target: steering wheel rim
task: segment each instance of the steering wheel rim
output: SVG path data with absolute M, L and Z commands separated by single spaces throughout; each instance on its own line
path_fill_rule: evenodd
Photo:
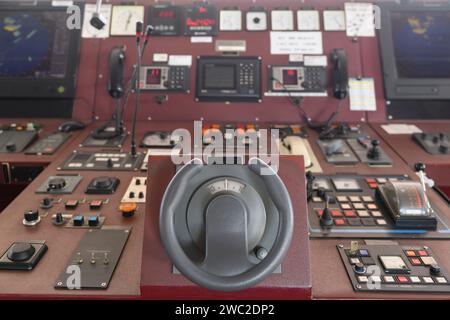
M 185 253 L 178 240 L 175 230 L 175 211 L 182 197 L 182 190 L 186 189 L 188 181 L 200 172 L 203 167 L 201 160 L 194 159 L 180 169 L 174 177 L 165 192 L 160 210 L 160 233 L 162 242 L 171 261 L 179 271 L 193 282 L 205 288 L 220 291 L 239 291 L 256 285 L 273 272 L 282 262 L 290 246 L 293 233 L 293 211 L 291 201 L 286 188 L 280 177 L 264 162 L 256 157 L 249 161 L 249 168 L 261 177 L 280 215 L 278 233 L 274 243 L 266 258 L 243 273 L 235 276 L 220 276 L 212 274 L 202 269 L 200 264 L 194 263 Z M 261 175 L 262 169 L 273 171 L 272 175 Z

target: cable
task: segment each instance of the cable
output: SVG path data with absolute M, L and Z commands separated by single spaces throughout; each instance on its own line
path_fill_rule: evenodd
M 298 108 L 301 113 L 303 113 L 304 114 L 300 116 L 302 120 L 306 118 L 306 120 L 309 119 L 309 118 L 306 112 L 302 106 L 301 107 L 302 100 L 303 102 L 303 97 L 294 97 L 285 85 L 278 79 L 272 76 L 271 79 L 275 81 L 279 84 L 281 85 L 284 90 L 285 94 L 286 92 L 288 96 L 287 97 L 290 102 L 294 107 Z

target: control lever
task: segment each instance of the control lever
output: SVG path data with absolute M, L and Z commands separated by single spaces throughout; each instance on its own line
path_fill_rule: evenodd
M 371 141 L 372 148 L 368 150 L 367 157 L 368 158 L 372 160 L 379 160 L 380 158 L 380 148 L 379 150 L 380 141 L 375 139 Z
M 425 172 L 426 167 L 425 164 L 421 163 L 416 163 L 415 166 L 416 173 L 417 173 L 420 179 L 420 182 L 422 186 L 424 198 L 426 203 L 427 211 L 428 213 L 432 213 L 433 211 L 430 202 L 428 198 L 426 187 L 426 182 L 427 178 Z
M 320 222 L 321 226 L 329 227 L 333 225 L 333 219 L 331 214 L 331 210 L 329 209 L 330 197 L 330 196 L 326 194 L 326 191 L 322 188 L 320 188 L 319 191 L 319 195 L 321 195 L 325 202 L 325 207 L 322 214 L 320 218 Z

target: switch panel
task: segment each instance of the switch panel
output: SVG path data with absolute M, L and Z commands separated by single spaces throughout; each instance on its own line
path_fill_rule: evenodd
M 358 158 L 355 155 L 344 139 L 332 139 L 330 140 L 318 140 L 318 144 L 327 162 L 332 164 L 339 165 L 353 165 L 359 162 Z
M 123 197 L 121 202 L 124 203 L 145 203 L 146 201 L 147 178 L 148 177 L 133 177 L 133 178 L 126 192 Z

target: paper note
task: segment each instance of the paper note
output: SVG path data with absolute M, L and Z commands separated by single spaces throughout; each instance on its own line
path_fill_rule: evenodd
M 287 54 L 285 55 L 294 54 L 301 54 L 318 55 L 323 54 L 323 41 L 321 32 L 270 32 L 271 50 L 271 54 Z
M 375 22 L 374 7 L 372 3 L 353 3 L 345 3 L 346 23 L 347 36 L 352 37 L 375 37 Z
M 170 55 L 168 64 L 171 66 L 191 66 L 192 64 L 192 56 L 190 55 Z
M 381 126 L 387 133 L 392 135 L 401 134 L 408 134 L 408 135 L 416 133 L 422 133 L 422 130 L 417 127 L 416 125 L 400 124 L 390 124 L 386 125 Z
M 307 66 L 319 66 L 326 67 L 328 64 L 328 57 L 323 55 L 319 55 L 321 56 L 304 56 L 304 65 Z
M 376 101 L 374 79 L 372 78 L 363 78 L 359 79 L 355 78 L 350 78 L 349 82 L 350 92 L 350 109 L 353 111 L 376 111 Z

